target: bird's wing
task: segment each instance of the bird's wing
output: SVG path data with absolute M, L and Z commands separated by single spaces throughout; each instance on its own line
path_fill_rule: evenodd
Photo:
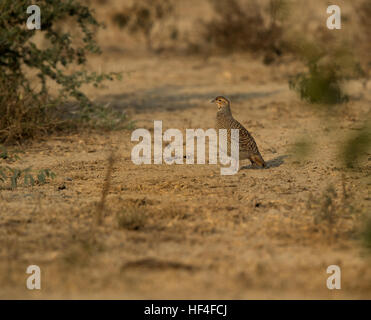
M 234 118 L 234 121 L 233 126 L 230 126 L 234 129 L 239 129 L 239 136 L 240 150 L 243 151 L 247 150 L 255 154 L 260 154 L 258 148 L 254 139 L 252 136 L 245 127 L 236 120 Z

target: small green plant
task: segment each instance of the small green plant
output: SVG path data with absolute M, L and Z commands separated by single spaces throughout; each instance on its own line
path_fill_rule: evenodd
M 35 172 L 33 172 L 31 167 L 23 169 L 16 167 L 12 167 L 8 165 L 0 165 L 0 183 L 5 184 L 8 180 L 10 183 L 10 188 L 15 189 L 19 184 L 19 180 L 23 179 L 23 186 L 33 186 L 37 184 L 41 185 L 46 183 L 48 178 L 54 179 L 56 176 L 54 172 L 49 169 L 41 169 Z M 9 151 L 4 146 L 0 145 L 0 158 L 7 163 L 11 163 L 16 161 L 20 159 L 18 155 L 7 152 Z
M 86 112 L 86 124 L 91 127 L 98 128 L 96 129 L 110 130 L 133 129 L 135 125 L 134 126 L 134 121 L 130 120 L 128 114 L 121 110 L 116 110 L 108 104 L 104 105 L 94 105 L 91 109 Z
M 132 230 L 136 230 L 140 229 L 144 227 L 146 222 L 146 216 L 144 211 L 134 207 L 129 207 L 117 213 L 117 219 L 118 227 L 123 229 Z
M 5 183 L 10 180 L 10 188 L 15 189 L 19 184 L 19 180 L 23 178 L 23 186 L 33 186 L 37 184 L 41 185 L 46 183 L 48 178 L 54 179 L 56 176 L 54 172 L 49 169 L 42 169 L 36 172 L 32 172 L 31 167 L 24 169 L 17 168 L 13 168 L 8 166 L 0 166 L 0 182 Z

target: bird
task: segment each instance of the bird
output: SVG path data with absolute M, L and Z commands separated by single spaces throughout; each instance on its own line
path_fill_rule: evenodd
M 230 101 L 226 98 L 222 96 L 218 96 L 210 101 L 217 104 L 218 109 L 216 117 L 216 129 L 227 129 L 228 135 L 228 145 L 231 145 L 230 134 L 230 129 L 239 129 L 239 160 L 249 159 L 252 165 L 256 165 L 260 167 L 266 167 L 266 163 L 260 153 L 257 145 L 254 139 L 247 129 L 236 120 L 232 115 L 230 105 Z

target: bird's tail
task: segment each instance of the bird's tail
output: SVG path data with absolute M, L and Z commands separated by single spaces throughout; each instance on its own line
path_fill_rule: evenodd
M 255 164 L 256 164 L 261 167 L 266 167 L 266 163 L 262 157 L 261 155 L 256 154 L 252 156 L 251 157 L 251 161 Z

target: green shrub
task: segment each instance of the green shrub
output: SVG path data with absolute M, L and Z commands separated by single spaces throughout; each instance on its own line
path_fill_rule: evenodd
M 300 98 L 312 104 L 319 104 L 332 105 L 342 103 L 348 101 L 349 97 L 342 92 L 342 83 L 348 80 L 362 77 L 365 75 L 348 44 L 331 44 L 309 43 L 299 39 L 297 44 L 292 44 L 293 50 L 296 51 L 298 57 L 306 64 L 308 71 L 300 73 L 290 79 L 289 82 L 290 89 L 295 90 L 300 96 Z
M 307 102 L 316 104 L 320 103 L 327 104 L 336 104 L 348 101 L 348 96 L 342 93 L 340 82 L 341 78 L 337 74 L 334 68 L 327 66 L 320 66 L 316 63 L 310 63 L 308 66 L 309 71 L 306 73 L 301 73 L 297 75 L 289 81 L 290 88 L 298 92 L 301 98 Z
M 2 93 L 0 100 L 0 112 L 2 116 L 0 122 L 0 141 L 19 140 L 23 138 L 31 137 L 41 131 L 47 131 L 56 126 L 59 122 L 52 119 L 52 107 L 62 103 L 69 99 L 75 99 L 80 105 L 82 110 L 87 110 L 93 104 L 81 90 L 82 85 L 90 83 L 97 87 L 103 80 L 111 80 L 119 75 L 115 73 L 105 74 L 90 73 L 80 68 L 86 63 L 88 53 L 101 53 L 94 39 L 97 29 L 102 26 L 94 17 L 90 9 L 76 0 L 56 1 L 41 0 L 36 2 L 41 10 L 41 30 L 27 30 L 26 23 L 28 18 L 27 7 L 34 3 L 30 0 L 2 0 L 0 4 L 0 89 Z M 58 89 L 58 94 L 52 98 L 49 91 L 51 82 L 55 84 Z M 77 71 L 68 72 L 69 65 L 78 67 Z M 68 26 L 70 31 L 64 30 Z

